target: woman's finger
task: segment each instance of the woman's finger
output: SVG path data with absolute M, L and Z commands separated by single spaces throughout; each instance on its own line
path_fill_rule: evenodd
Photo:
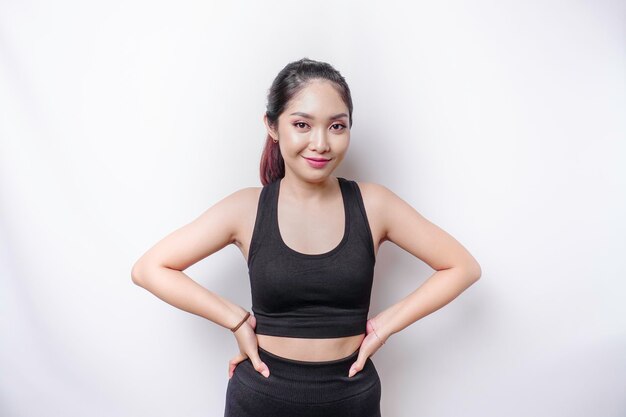
M 363 340 L 359 349 L 359 354 L 356 361 L 350 368 L 348 376 L 351 377 L 364 368 L 367 359 L 375 354 L 375 352 L 379 349 L 381 345 L 379 340 L 373 332 L 370 332 Z
M 366 360 L 369 356 L 366 354 L 364 349 L 360 349 L 359 352 L 356 362 L 352 364 L 348 376 L 350 377 L 354 376 L 357 372 L 361 371 L 365 365 Z
M 233 376 L 235 368 L 236 368 L 237 364 L 241 362 L 247 358 L 246 356 L 240 353 L 234 357 L 229 361 L 229 365 L 228 370 L 229 379 Z
M 258 351 L 254 351 L 251 355 L 248 355 L 250 358 L 254 368 L 256 370 L 260 373 L 267 378 L 270 374 L 269 369 L 265 363 L 261 361 L 261 360 L 258 354 Z

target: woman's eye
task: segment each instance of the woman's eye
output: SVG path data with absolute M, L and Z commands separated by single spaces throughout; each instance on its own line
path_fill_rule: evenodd
M 308 125 L 304 122 L 297 122 L 293 124 L 293 125 L 299 128 L 305 129 Z M 331 127 L 335 127 L 338 126 L 344 129 L 347 127 L 343 124 L 339 123 L 334 123 L 336 124 L 331 125 Z M 333 130 L 341 130 L 340 128 L 336 128 Z

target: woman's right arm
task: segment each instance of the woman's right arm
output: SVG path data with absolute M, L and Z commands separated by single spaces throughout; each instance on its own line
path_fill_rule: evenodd
M 235 327 L 245 316 L 245 309 L 223 298 L 199 284 L 183 272 L 187 268 L 239 239 L 245 226 L 246 215 L 250 216 L 249 209 L 256 206 L 258 202 L 258 191 L 253 187 L 248 187 L 235 192 L 219 201 L 190 223 L 174 231 L 158 242 L 137 260 L 131 271 L 132 281 L 171 305 L 180 309 L 207 319 L 227 329 Z M 258 343 L 254 329 L 256 324 L 255 316 L 251 316 L 236 331 L 234 335 L 239 346 L 241 360 L 248 356 L 257 371 L 268 377 L 270 372 L 258 356 Z
M 171 305 L 188 312 L 205 318 L 221 326 L 229 329 L 237 325 L 245 315 L 245 309 L 223 298 L 199 284 L 188 276 L 183 271 L 192 265 L 234 242 L 239 232 L 246 207 L 253 189 L 251 187 L 239 190 L 222 199 L 209 208 L 196 219 L 171 233 L 158 242 L 139 258 L 133 266 L 131 272 L 132 281 Z

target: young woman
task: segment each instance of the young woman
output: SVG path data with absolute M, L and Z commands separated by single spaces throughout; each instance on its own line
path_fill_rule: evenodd
M 195 220 L 165 237 L 136 261 L 131 273 L 133 281 L 177 308 L 202 316 L 233 332 L 240 352 L 229 362 L 225 417 L 338 416 L 380 417 L 381 382 L 371 357 L 392 335 L 450 302 L 481 277 L 480 265 L 461 244 L 384 186 L 332 176 L 348 152 L 353 108 L 350 91 L 342 75 L 329 64 L 305 58 L 288 64 L 277 76 L 270 89 L 264 121 L 268 134 L 262 157 L 260 175 L 263 186 L 242 188 L 213 205 Z M 368 320 L 374 267 L 380 244 L 389 240 L 437 270 L 421 287 Z M 253 314 L 196 283 L 181 271 L 232 243 L 240 249 L 249 267 Z

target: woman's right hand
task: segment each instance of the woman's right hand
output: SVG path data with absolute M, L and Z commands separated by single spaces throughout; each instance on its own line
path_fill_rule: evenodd
M 240 350 L 239 354 L 232 358 L 229 362 L 229 379 L 233 376 L 236 365 L 249 357 L 255 370 L 262 374 L 266 378 L 270 376 L 269 369 L 265 363 L 261 361 L 258 352 L 258 342 L 256 334 L 254 330 L 256 326 L 256 318 L 251 314 L 246 321 L 234 333 L 236 339 Z

